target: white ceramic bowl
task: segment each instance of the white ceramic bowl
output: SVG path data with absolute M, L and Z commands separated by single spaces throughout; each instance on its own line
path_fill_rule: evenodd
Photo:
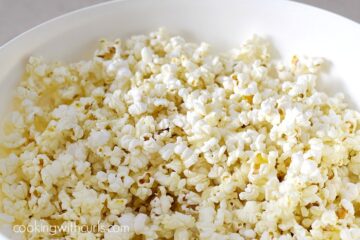
M 115 1 L 89 7 L 57 18 L 30 30 L 4 45 L 0 49 L 0 110 L 4 111 L 9 102 L 10 96 L 22 73 L 28 57 L 32 55 L 43 56 L 48 60 L 75 61 L 89 57 L 96 45 L 98 39 L 104 37 L 108 38 L 125 37 L 135 34 L 140 34 L 155 30 L 159 27 L 166 27 L 171 33 L 185 36 L 190 41 L 205 41 L 214 45 L 216 49 L 228 49 L 234 47 L 255 33 L 268 38 L 272 41 L 275 47 L 275 57 L 287 60 L 293 54 L 301 54 L 324 57 L 330 61 L 329 71 L 324 77 L 321 87 L 331 94 L 340 91 L 344 92 L 349 103 L 357 109 L 360 105 L 360 63 L 360 25 L 347 19 L 329 12 L 305 5 L 289 1 L 277 0 L 269 1 L 261 0 L 134 0 L 128 1 Z

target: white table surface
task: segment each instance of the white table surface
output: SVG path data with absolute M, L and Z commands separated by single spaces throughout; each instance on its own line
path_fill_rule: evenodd
M 107 1 L 109 0 L 0 0 L 0 46 L 17 35 L 45 21 L 68 12 L 87 6 Z M 296 1 L 305 3 L 329 10 L 331 11 L 347 17 L 355 21 L 360 22 L 360 0 L 296 0 Z M 263 0 L 266 1 L 276 1 L 274 0 Z

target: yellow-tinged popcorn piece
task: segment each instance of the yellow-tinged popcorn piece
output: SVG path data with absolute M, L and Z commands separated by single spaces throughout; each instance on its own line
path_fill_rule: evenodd
M 25 239 L 178 239 L 225 239 L 234 240 L 257 239 L 360 239 L 360 113 L 347 107 L 341 94 L 329 96 L 315 88 L 324 59 L 294 56 L 288 65 L 271 60 L 268 41 L 255 36 L 228 53 L 215 54 L 208 43 L 195 44 L 187 42 L 181 36 L 170 36 L 163 28 L 148 35 L 132 36 L 128 40 L 102 41 L 91 59 L 70 64 L 46 63 L 43 58 L 31 57 L 26 67 L 26 73 L 17 90 L 14 102 L 14 111 L 4 118 L 0 144 L 0 223 L 43 228 L 39 231 L 24 231 Z

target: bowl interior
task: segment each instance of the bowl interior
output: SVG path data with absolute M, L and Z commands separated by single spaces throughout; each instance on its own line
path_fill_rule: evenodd
M 347 19 L 323 10 L 289 1 L 235 0 L 133 0 L 130 1 L 116 1 L 98 5 L 80 10 L 55 19 L 45 23 L 21 35 L 0 48 L 0 64 L 2 71 L 0 77 L 0 115 L 8 107 L 11 95 L 23 72 L 26 61 L 32 55 L 43 56 L 48 60 L 61 60 L 65 62 L 75 61 L 88 58 L 95 47 L 98 39 L 105 37 L 110 39 L 127 37 L 131 35 L 147 33 L 161 27 L 167 28 L 170 33 L 182 35 L 189 40 L 198 42 L 203 41 L 209 42 L 218 50 L 223 50 L 235 47 L 255 33 L 271 40 L 276 49 L 274 57 L 287 61 L 294 54 L 326 58 L 329 62 L 330 67 L 324 77 L 320 87 L 330 94 L 341 91 L 345 93 L 347 102 L 353 107 L 360 109 L 360 95 L 358 91 L 360 87 L 360 78 L 358 73 L 360 50 L 358 45 L 360 41 L 360 25 Z
M 329 60 L 330 67 L 320 87 L 331 94 L 340 91 L 344 92 L 348 102 L 352 107 L 359 108 L 360 95 L 356 93 L 360 86 L 359 78 L 357 74 L 360 36 L 360 25 L 347 19 L 320 9 L 289 1 L 235 0 L 167 0 L 133 0 L 131 1 L 116 1 L 98 5 L 74 12 L 47 22 L 21 35 L 0 48 L 0 64 L 2 71 L 0 78 L 0 111 L 8 107 L 9 94 L 19 80 L 28 57 L 32 55 L 43 56 L 48 60 L 76 61 L 90 56 L 91 51 L 95 48 L 98 39 L 104 37 L 108 38 L 127 37 L 134 34 L 140 34 L 155 30 L 159 27 L 166 27 L 172 34 L 180 34 L 192 41 L 205 41 L 211 43 L 215 49 L 228 49 L 234 47 L 254 34 L 266 37 L 271 40 L 276 50 L 276 57 L 288 60 L 292 54 L 324 57 Z

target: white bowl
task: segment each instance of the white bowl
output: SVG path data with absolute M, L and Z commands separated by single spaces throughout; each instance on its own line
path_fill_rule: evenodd
M 1 68 L 0 83 L 0 110 L 4 111 L 9 102 L 10 96 L 19 80 L 27 60 L 32 55 L 43 56 L 48 60 L 74 61 L 87 58 L 95 47 L 98 39 L 104 37 L 112 39 L 118 37 L 124 38 L 134 34 L 140 34 L 155 30 L 159 27 L 166 27 L 172 34 L 180 34 L 192 41 L 205 41 L 211 43 L 218 49 L 228 49 L 234 47 L 255 33 L 270 38 L 276 48 L 275 57 L 288 60 L 291 55 L 295 54 L 326 57 L 331 63 L 328 73 L 324 77 L 321 87 L 331 94 L 340 91 L 344 92 L 347 100 L 353 107 L 359 108 L 360 102 L 360 76 L 359 72 L 360 42 L 360 25 L 347 19 L 329 12 L 305 5 L 289 1 L 243 0 L 133 0 L 129 1 L 115 1 L 89 7 L 60 17 L 40 25 L 21 35 L 0 48 L 0 64 Z

